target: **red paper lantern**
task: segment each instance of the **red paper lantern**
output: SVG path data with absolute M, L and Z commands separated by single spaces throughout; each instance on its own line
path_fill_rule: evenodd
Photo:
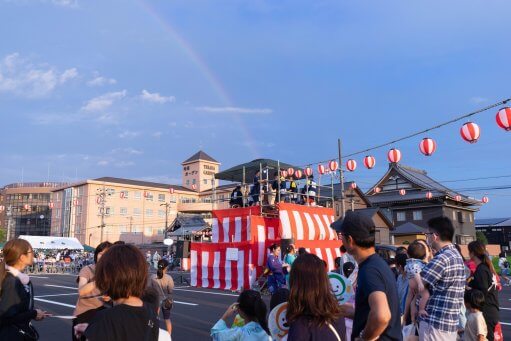
M 3 212 L 5 210 L 5 206 L 1 205 L 0 206 L 0 212 Z
M 74 199 L 73 201 L 73 205 L 76 206 L 78 206 L 78 199 Z
M 468 122 L 464 124 L 460 130 L 461 135 L 464 140 L 470 143 L 474 143 L 477 142 L 480 137 L 480 129 L 478 125 L 472 122 Z
M 318 172 L 321 176 L 322 175 L 325 173 L 325 166 L 321 164 L 319 164 L 318 167 Z
M 300 179 L 302 176 L 303 175 L 301 170 L 297 169 L 294 174 L 295 176 L 295 178 Z
M 375 166 L 375 162 L 376 162 L 374 157 L 372 156 L 366 156 L 364 159 L 364 164 L 367 169 L 371 169 Z
M 175 192 L 174 188 L 170 187 L 169 189 L 169 193 L 172 194 L 174 194 L 174 190 Z
M 489 198 L 487 196 L 483 196 L 481 200 L 484 204 L 485 204 L 489 202 Z
M 357 188 L 357 184 L 354 182 L 353 181 L 350 185 L 350 188 L 354 190 L 355 189 Z
M 431 156 L 436 150 L 437 144 L 436 146 L 436 142 L 432 139 L 430 138 L 424 138 L 420 143 L 419 147 L 421 152 L 425 155 L 427 156 Z
M 399 192 L 399 194 L 403 196 L 406 195 L 406 190 L 404 189 L 400 189 Z
M 455 200 L 459 202 L 459 200 L 460 202 L 462 198 L 461 195 L 456 195 L 455 198 Z
M 120 194 L 120 198 L 123 199 L 124 199 L 126 195 L 124 191 L 121 191 Z
M 288 174 L 287 170 L 282 170 L 281 173 L 281 177 L 285 178 L 289 175 Z
M 294 170 L 291 166 L 287 171 L 289 176 L 293 176 L 294 172 Z
M 355 160 L 351 159 L 346 162 L 346 166 L 347 170 L 351 172 L 355 170 L 357 166 L 357 164 Z
M 51 201 L 48 205 L 49 208 L 52 209 L 54 208 L 54 203 L 52 202 Z
M 331 171 L 333 172 L 337 170 L 338 169 L 338 165 L 337 161 L 333 160 L 331 160 L 328 165 L 330 170 Z
M 308 177 L 310 177 L 313 173 L 313 172 L 312 168 L 308 167 L 307 166 L 304 170 L 304 174 Z
M 433 195 L 432 192 L 428 191 L 426 194 L 426 198 L 428 199 L 432 199 Z
M 26 210 L 30 210 L 30 205 L 26 204 L 22 207 Z
M 505 107 L 501 109 L 497 112 L 496 118 L 497 124 L 503 129 L 507 131 L 511 131 L 511 108 L 509 107 Z
M 397 163 L 401 161 L 402 155 L 400 151 L 400 150 L 393 148 L 391 149 L 390 149 L 387 156 L 388 156 L 388 158 L 389 162 L 393 163 Z
M 375 187 L 374 190 L 375 193 L 380 193 L 382 189 L 379 187 Z
M 197 186 L 196 184 L 192 184 L 191 188 L 194 190 L 196 190 Z

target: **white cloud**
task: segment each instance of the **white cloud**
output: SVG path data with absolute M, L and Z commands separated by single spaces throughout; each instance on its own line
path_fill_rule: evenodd
M 475 96 L 477 97 L 472 97 L 470 100 L 470 102 L 476 104 L 480 104 L 488 101 L 488 99 L 483 97 L 479 97 Z
M 114 166 L 117 167 L 122 168 L 132 166 L 136 165 L 135 164 L 135 162 L 131 161 L 118 161 L 114 163 Z
M 158 139 L 164 134 L 162 132 L 158 131 L 156 132 L 155 132 L 151 135 L 155 138 L 159 138 Z
M 136 137 L 140 135 L 140 132 L 130 131 L 126 130 L 122 132 L 117 136 L 120 138 L 132 138 Z
M 114 154 L 126 154 L 135 155 L 139 155 L 143 154 L 143 151 L 129 147 L 127 148 L 117 148 L 112 150 L 111 153 Z
M 76 78 L 78 75 L 77 69 L 75 68 L 71 68 L 73 69 L 68 69 L 63 72 L 60 77 L 60 84 L 63 84 L 69 80 Z
M 104 110 L 108 108 L 117 100 L 124 98 L 126 95 L 126 90 L 122 90 L 124 91 L 106 93 L 106 94 L 96 97 L 88 101 L 82 108 L 82 110 L 91 112 L 96 111 L 100 111 Z
M 110 163 L 109 162 L 108 160 L 101 160 L 97 162 L 97 165 L 100 166 L 106 166 Z
M 76 0 L 51 0 L 51 2 L 55 5 L 65 7 L 69 7 L 74 8 L 78 6 L 78 1 Z
M 87 85 L 92 87 L 96 86 L 111 85 L 115 84 L 118 82 L 116 80 L 112 78 L 108 78 L 100 75 L 98 72 L 94 72 L 93 78 L 94 76 L 94 78 L 87 82 Z
M 58 85 L 61 85 L 78 75 L 76 68 L 68 69 L 63 72 L 59 72 L 55 67 L 44 64 L 34 64 L 27 59 L 23 58 L 17 53 L 13 53 L 4 57 L 0 62 L 0 92 L 11 93 L 22 97 L 33 98 L 45 97 L 52 93 Z
M 205 106 L 201 107 L 196 107 L 195 109 L 196 111 L 212 113 L 228 113 L 249 114 L 270 114 L 274 111 L 273 110 L 268 108 L 252 108 L 230 107 L 216 107 Z
M 143 100 L 148 102 L 161 104 L 169 102 L 175 102 L 175 97 L 173 96 L 163 96 L 158 93 L 151 93 L 144 89 L 139 97 Z

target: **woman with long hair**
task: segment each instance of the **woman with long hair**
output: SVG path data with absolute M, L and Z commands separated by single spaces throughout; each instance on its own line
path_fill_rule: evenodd
M 101 292 L 96 287 L 94 279 L 96 264 L 109 247 L 113 244 L 107 241 L 99 244 L 94 251 L 94 264 L 84 266 L 80 271 L 77 279 L 78 285 L 78 292 L 79 296 L 77 301 L 75 310 L 73 315 L 75 316 L 72 323 L 72 337 L 73 341 L 81 340 L 74 335 L 74 326 L 81 323 L 89 323 L 98 311 L 104 309 Z
M 268 288 L 271 294 L 275 292 L 286 284 L 285 278 L 283 272 L 283 265 L 280 256 L 281 249 L 279 245 L 273 244 L 269 247 L 270 253 L 267 259 L 267 266 L 271 273 L 268 277 Z
M 25 340 L 31 337 L 35 340 L 38 338 L 38 333 L 31 324 L 31 319 L 40 320 L 49 315 L 45 311 L 38 309 L 34 309 L 34 294 L 32 284 L 28 275 L 23 273 L 26 267 L 33 264 L 34 256 L 34 252 L 29 242 L 23 239 L 14 239 L 7 242 L 3 248 L 3 260 L 0 265 L 0 340 L 19 341 Z
M 468 284 L 470 288 L 479 290 L 483 292 L 485 297 L 485 302 L 482 311 L 488 330 L 487 339 L 490 341 L 494 341 L 494 331 L 499 319 L 499 309 L 497 283 L 497 274 L 489 257 L 486 252 L 485 245 L 478 241 L 474 241 L 468 244 L 469 255 L 476 265 L 476 269 L 473 278 Z
M 239 340 L 248 341 L 266 341 L 271 340 L 270 333 L 267 324 L 267 308 L 259 292 L 252 290 L 244 290 L 239 296 L 237 302 L 231 305 L 225 312 L 219 321 L 215 324 L 211 330 L 211 335 L 214 341 L 235 341 Z M 246 324 L 240 327 L 228 328 L 227 323 L 228 319 L 238 313 Z
M 319 340 L 323 341 L 332 340 L 346 341 L 346 330 L 344 318 L 341 315 L 339 304 L 333 294 L 325 267 L 322 260 L 315 255 L 311 254 L 298 256 L 293 265 L 290 275 L 290 293 L 287 310 L 287 320 L 290 327 L 288 337 L 289 340 Z
M 75 332 L 77 337 L 85 336 L 88 341 L 108 340 L 113 341 L 154 341 L 158 339 L 159 329 L 159 324 L 154 307 L 144 303 L 141 298 L 147 286 L 148 272 L 146 260 L 138 248 L 132 245 L 114 245 L 106 251 L 96 265 L 95 278 L 96 287 L 105 295 L 109 296 L 113 302 L 113 307 L 99 311 L 94 317 L 90 324 L 84 323 L 75 326 Z
M 157 273 L 151 277 L 151 284 L 152 288 L 156 290 L 159 294 L 159 302 L 158 316 L 161 309 L 167 330 L 170 335 L 172 332 L 172 326 L 170 318 L 170 312 L 172 308 L 172 295 L 174 287 L 174 282 L 171 276 L 166 273 L 169 265 L 169 263 L 166 259 L 162 259 L 158 261 L 157 268 Z

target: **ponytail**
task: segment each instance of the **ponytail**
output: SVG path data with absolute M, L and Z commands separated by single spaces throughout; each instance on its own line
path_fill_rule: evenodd
M 485 253 L 483 256 L 483 259 L 480 260 L 487 265 L 490 270 L 494 275 L 498 275 L 489 256 Z
M 165 271 L 169 264 L 169 262 L 168 261 L 164 259 L 160 259 L 158 262 L 157 267 L 157 277 L 158 279 L 162 279 L 164 274 L 164 269 Z
M 497 274 L 493 265 L 493 264 L 486 251 L 485 245 L 483 244 L 479 241 L 473 241 L 468 244 L 468 250 L 490 269 L 490 270 L 494 275 L 498 275 Z

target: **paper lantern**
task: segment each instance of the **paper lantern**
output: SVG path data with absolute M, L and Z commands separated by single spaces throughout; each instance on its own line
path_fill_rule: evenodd
M 400 150 L 393 148 L 391 149 L 390 149 L 387 155 L 388 157 L 389 162 L 393 163 L 397 163 L 401 161 L 402 155 L 400 151 Z
M 357 188 L 357 184 L 354 182 L 353 181 L 350 185 L 350 188 L 354 190 L 355 189 Z
M 429 138 L 424 138 L 420 143 L 419 148 L 421 152 L 422 153 L 427 156 L 431 156 L 436 150 L 436 143 L 433 139 Z
M 30 205 L 26 204 L 22 207 L 26 210 L 30 210 L 31 206 L 30 208 Z
M 304 174 L 308 177 L 310 177 L 313 173 L 313 171 L 311 167 L 306 167 L 304 170 Z
M 426 198 L 428 199 L 432 199 L 433 195 L 432 192 L 428 191 L 426 194 Z
M 174 194 L 175 191 L 174 188 L 170 187 L 169 189 L 169 193 L 172 194 Z
M 301 170 L 297 169 L 294 174 L 295 176 L 295 178 L 300 179 L 302 176 L 303 175 Z
M 293 176 L 294 172 L 294 170 L 291 166 L 287 171 L 289 176 Z
M 96 203 L 99 204 L 101 203 L 101 198 L 99 195 L 96 199 Z
M 382 189 L 379 187 L 375 187 L 374 190 L 375 193 L 380 193 Z
M 456 195 L 455 198 L 455 200 L 459 202 L 459 200 L 460 202 L 462 198 L 461 195 Z
M 282 170 L 281 173 L 281 177 L 285 178 L 289 175 L 288 174 L 287 170 Z
M 369 155 L 364 158 L 364 164 L 367 169 L 371 169 L 375 166 L 375 162 L 376 162 L 374 157 Z
M 485 204 L 489 202 L 489 198 L 487 196 L 483 196 L 481 200 L 484 204 Z
M 406 195 L 406 190 L 404 189 L 400 189 L 399 192 L 400 195 L 402 196 Z
M 126 194 L 124 191 L 121 191 L 120 194 L 120 198 L 123 199 L 125 198 Z
M 333 160 L 331 160 L 328 165 L 330 170 L 331 171 L 333 172 L 337 170 L 338 169 L 338 165 L 337 161 Z
M 325 173 L 325 166 L 321 164 L 319 164 L 317 170 L 318 168 L 318 172 L 321 176 L 322 175 Z
M 464 140 L 470 143 L 476 143 L 480 137 L 480 129 L 478 125 L 472 122 L 468 122 L 464 124 L 460 130 L 461 135 Z
M 191 188 L 193 189 L 191 190 L 196 190 L 197 186 L 196 184 L 192 184 Z
M 346 162 L 346 169 L 351 172 L 355 170 L 357 166 L 357 164 L 355 160 L 351 159 Z
M 497 124 L 503 129 L 507 131 L 511 131 L 511 108 L 509 107 L 505 107 L 501 109 L 497 112 L 496 118 Z
M 51 201 L 48 205 L 49 208 L 52 209 L 54 208 L 54 203 L 52 202 Z

